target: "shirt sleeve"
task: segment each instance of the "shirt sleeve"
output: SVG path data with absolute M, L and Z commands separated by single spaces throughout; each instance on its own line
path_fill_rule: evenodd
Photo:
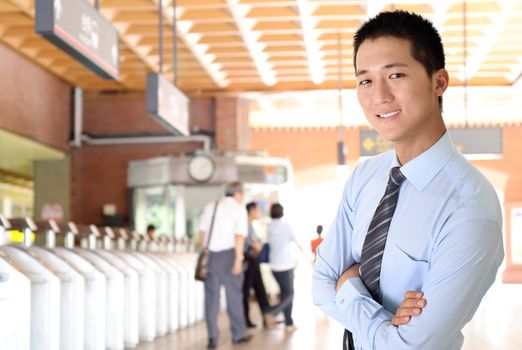
M 238 210 L 236 222 L 234 229 L 234 231 L 236 235 L 240 235 L 245 237 L 247 236 L 248 228 L 248 217 L 246 209 L 242 206 L 238 206 Z
M 336 285 L 339 278 L 346 269 L 355 263 L 354 259 L 351 252 L 352 248 L 351 240 L 353 228 L 352 223 L 352 207 L 349 203 L 350 180 L 345 187 L 343 196 L 335 219 L 326 237 L 316 251 L 316 264 L 315 262 L 312 278 L 312 291 L 314 303 L 324 312 L 340 322 L 344 325 L 346 319 L 345 310 L 340 308 L 336 302 Z
M 251 231 L 249 231 L 249 234 L 251 238 L 250 244 L 254 243 L 261 244 L 261 240 L 257 234 L 254 228 L 252 227 Z
M 294 231 L 290 225 L 289 224 L 285 225 L 287 226 L 289 241 L 293 242 L 297 242 L 297 238 Z
M 213 208 L 212 204 L 208 204 L 204 209 L 202 214 L 200 218 L 199 229 L 201 231 L 203 231 L 208 232 L 210 228 L 210 223 L 212 214 L 211 210 L 213 210 Z
M 430 262 L 430 268 L 425 278 L 422 289 L 427 303 L 420 316 L 414 316 L 408 324 L 396 327 L 390 323 L 393 315 L 372 299 L 360 278 L 354 278 L 347 281 L 339 291 L 335 301 L 341 323 L 353 332 L 359 344 L 365 349 L 444 349 L 453 345 L 465 324 L 471 320 L 483 297 L 493 282 L 504 255 L 503 251 L 501 230 L 498 224 L 492 221 L 475 219 L 460 223 L 452 228 L 437 243 Z

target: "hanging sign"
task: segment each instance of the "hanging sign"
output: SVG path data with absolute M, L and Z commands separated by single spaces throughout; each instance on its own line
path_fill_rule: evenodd
M 95 73 L 104 78 L 117 80 L 119 75 L 119 36 L 117 31 L 110 22 L 85 0 L 36 0 L 35 4 L 36 10 L 36 32 L 73 57 Z
M 147 113 L 157 120 L 175 135 L 187 136 L 190 134 L 189 129 L 189 100 L 177 87 L 165 78 L 162 74 L 154 73 L 148 73 L 147 80 L 146 103 Z

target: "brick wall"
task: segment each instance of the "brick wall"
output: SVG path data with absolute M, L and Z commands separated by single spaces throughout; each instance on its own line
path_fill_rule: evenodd
M 97 146 L 87 146 L 72 151 L 72 171 L 73 175 L 72 188 L 72 219 L 76 222 L 88 224 L 102 224 L 102 206 L 106 203 L 116 204 L 118 213 L 126 219 L 129 215 L 128 208 L 129 199 L 127 188 L 127 166 L 130 161 L 150 158 L 165 155 L 177 155 L 181 153 L 189 152 L 202 146 L 197 143 L 185 143 L 183 144 L 159 144 L 137 145 Z
M 290 159 L 293 165 L 294 171 L 304 170 L 304 169 L 321 165 L 337 164 L 337 155 L 338 129 L 334 128 L 282 128 L 278 129 L 251 129 L 251 135 L 252 149 L 257 150 L 266 150 L 270 156 L 286 157 Z M 344 140 L 347 151 L 346 158 L 347 161 L 358 159 L 360 153 L 359 144 L 359 129 L 344 129 Z
M 251 146 L 250 128 L 248 123 L 249 107 L 248 101 L 234 97 L 217 97 L 215 105 L 216 141 L 217 148 L 223 150 L 249 150 Z
M 170 134 L 161 124 L 147 114 L 146 111 L 145 96 L 133 95 L 129 97 L 105 97 L 101 98 L 91 97 L 86 97 L 84 103 L 84 124 L 83 128 L 85 133 L 97 135 L 152 134 Z M 197 133 L 202 132 L 208 134 L 214 133 L 214 105 L 213 98 L 194 98 L 190 100 L 190 124 L 189 129 Z
M 169 155 L 176 155 L 193 151 L 202 147 L 201 143 L 173 143 L 165 144 L 98 146 L 85 145 L 81 148 L 72 151 L 72 171 L 73 175 L 72 214 L 73 220 L 82 223 L 102 224 L 102 206 L 106 203 L 116 204 L 119 214 L 127 218 L 129 214 L 128 209 L 129 200 L 127 189 L 127 166 L 130 161 Z M 169 132 L 165 129 L 145 112 L 145 102 L 144 97 L 136 96 L 128 98 L 124 97 L 110 98 L 86 98 L 84 105 L 84 132 L 99 135 L 149 134 L 165 134 Z M 214 123 L 213 98 L 196 98 L 191 100 L 191 130 L 196 126 L 200 132 L 213 133 Z
M 0 128 L 7 130 L 61 150 L 68 150 L 68 143 L 70 135 L 71 107 L 71 86 L 1 44 L 0 45 Z

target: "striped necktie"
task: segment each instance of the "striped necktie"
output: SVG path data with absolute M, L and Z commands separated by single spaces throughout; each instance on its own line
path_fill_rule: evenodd
M 405 176 L 401 172 L 399 167 L 395 167 L 391 169 L 389 178 L 385 192 L 379 203 L 372 219 L 363 245 L 361 259 L 360 272 L 361 278 L 374 300 L 381 302 L 381 297 L 379 292 L 379 288 L 381 265 L 388 232 L 391 221 L 397 205 L 401 183 L 405 180 Z M 346 329 L 343 340 L 343 349 L 354 349 L 352 334 Z
M 395 167 L 391 169 L 389 178 L 385 193 L 378 205 L 369 227 L 362 250 L 360 270 L 361 278 L 372 296 L 376 301 L 381 302 L 381 297 L 379 291 L 379 287 L 382 258 L 387 238 L 388 230 L 397 205 L 401 183 L 406 179 L 401 172 L 399 167 Z

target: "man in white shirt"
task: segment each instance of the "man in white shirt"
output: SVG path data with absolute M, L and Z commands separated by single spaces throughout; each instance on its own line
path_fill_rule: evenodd
M 221 285 L 224 285 L 226 293 L 227 309 L 232 331 L 233 343 L 242 343 L 251 340 L 251 335 L 246 335 L 246 326 L 242 301 L 243 270 L 242 272 L 244 243 L 248 228 L 247 213 L 245 207 L 241 205 L 243 198 L 243 185 L 239 182 L 234 182 L 226 185 L 225 198 L 209 203 L 204 210 L 200 221 L 199 232 L 199 247 L 207 246 L 210 252 L 209 257 L 209 269 L 208 276 L 205 282 L 205 316 L 209 340 L 207 348 L 212 349 L 217 347 L 219 332 L 217 320 L 219 309 L 220 291 Z M 212 225 L 212 218 L 216 204 L 215 218 Z

